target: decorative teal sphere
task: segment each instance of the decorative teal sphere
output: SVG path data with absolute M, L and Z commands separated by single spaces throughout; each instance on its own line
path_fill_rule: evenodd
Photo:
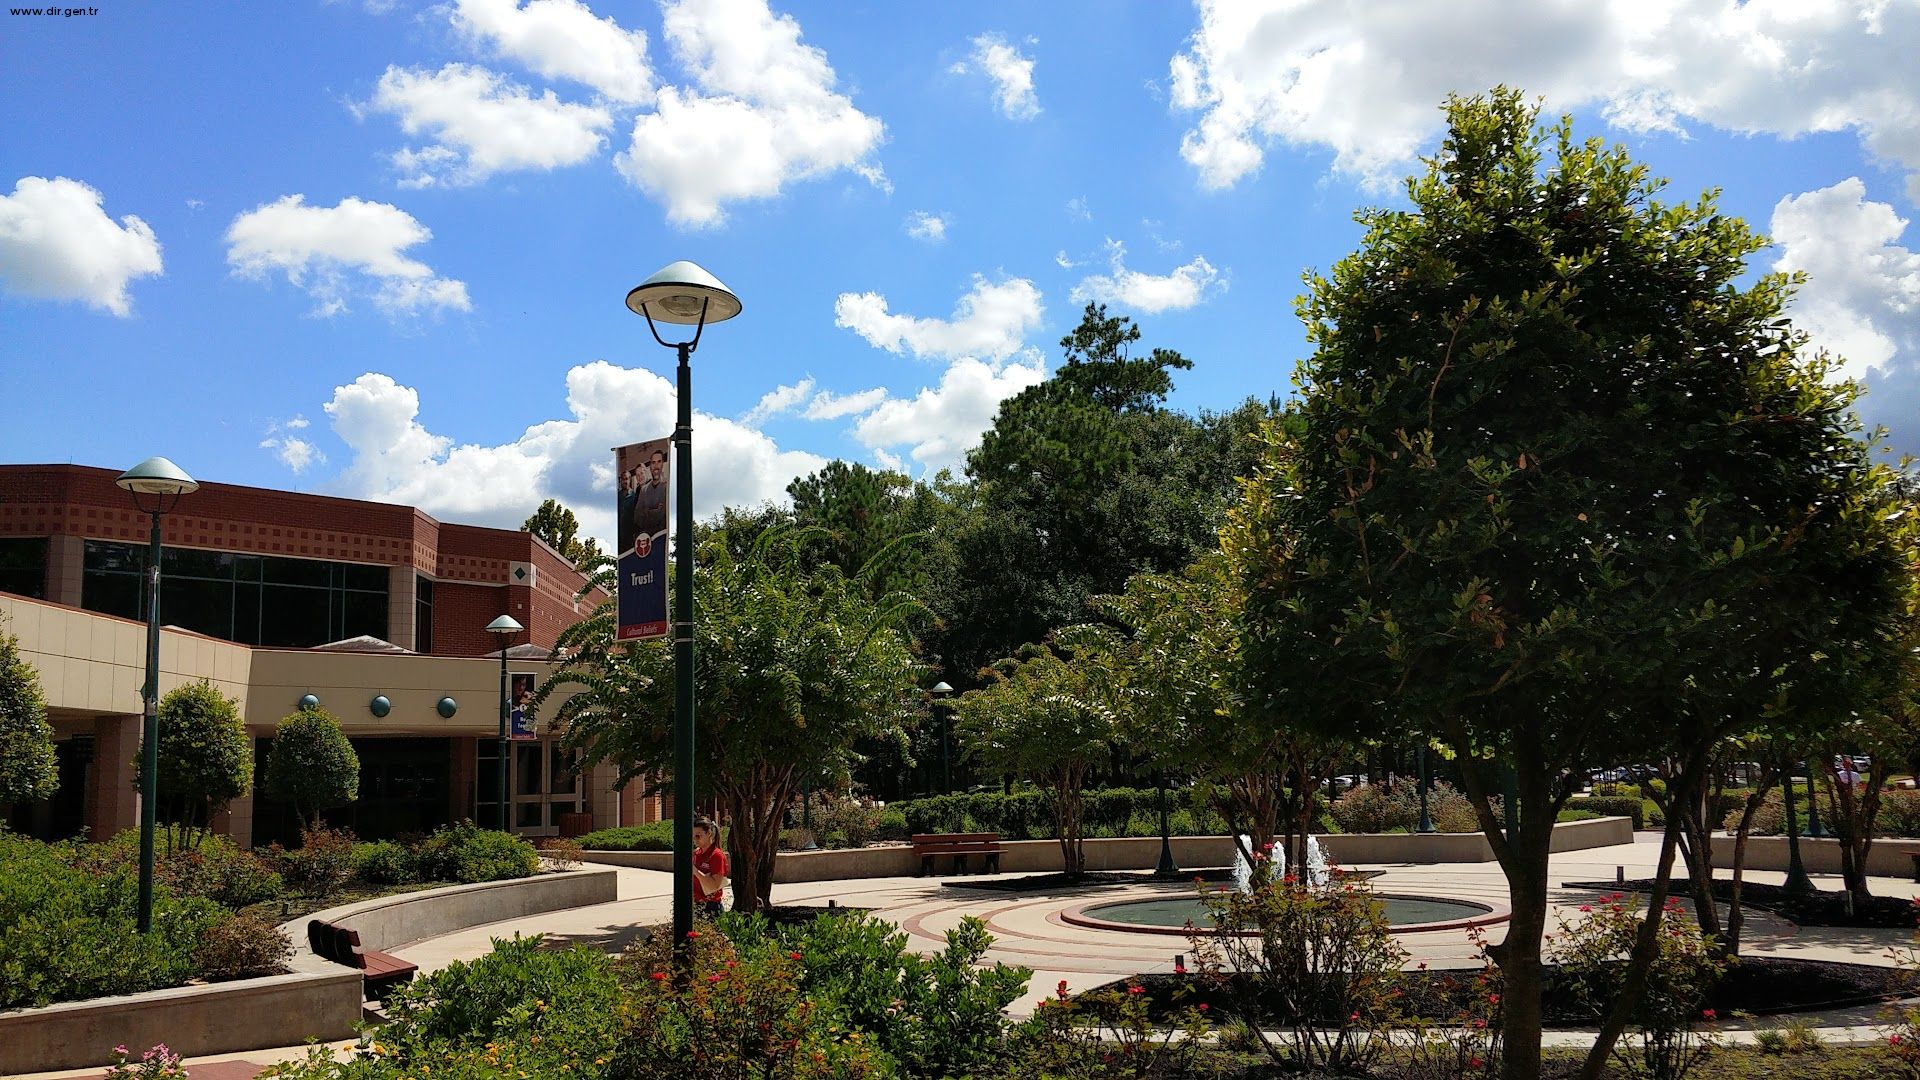
M 317 709 L 320 705 L 320 699 L 312 693 L 304 694 L 297 703 L 300 709 Z
M 391 711 L 391 703 L 388 697 L 381 695 L 373 698 L 369 706 L 371 713 L 377 717 L 387 717 Z
M 458 704 L 452 696 L 440 698 L 437 704 L 436 708 L 439 715 L 444 718 L 452 718 L 457 712 Z

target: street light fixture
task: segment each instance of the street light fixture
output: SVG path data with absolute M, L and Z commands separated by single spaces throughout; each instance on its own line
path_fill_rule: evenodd
M 1157 794 L 1160 829 L 1161 849 L 1154 876 L 1165 878 L 1179 876 L 1181 872 L 1174 858 L 1170 844 L 1170 825 L 1166 773 L 1164 768 L 1157 773 Z
M 944 708 L 946 700 L 955 690 L 943 680 L 936 683 L 929 691 L 934 700 L 936 713 L 941 719 L 941 754 L 942 794 L 951 794 L 950 745 L 951 718 Z
M 1418 777 L 1419 815 L 1416 831 L 1420 833 L 1432 833 L 1437 830 L 1429 812 L 1429 795 L 1431 784 L 1427 745 L 1423 743 L 1416 747 Z
M 677 351 L 677 423 L 674 433 L 676 498 L 674 540 L 674 640 L 676 679 L 674 799 L 673 944 L 684 970 L 691 957 L 685 946 L 693 926 L 693 822 L 696 786 L 695 755 L 693 512 L 690 360 L 706 324 L 724 321 L 740 314 L 742 303 L 726 286 L 698 265 L 682 259 L 663 268 L 626 294 L 625 304 L 632 311 L 645 317 L 657 343 Z M 657 323 L 696 326 L 692 339 L 671 344 L 660 336 Z
M 141 858 L 139 875 L 137 928 L 140 933 L 149 933 L 152 921 L 157 795 L 158 688 L 159 678 L 159 611 L 161 560 L 161 517 L 173 509 L 181 496 L 197 490 L 199 484 L 167 458 L 155 456 L 140 463 L 119 476 L 115 484 L 132 494 L 135 508 L 151 517 L 147 572 L 147 640 L 145 682 L 143 688 L 142 769 L 140 810 Z
M 484 628 L 489 633 L 495 635 L 500 647 L 500 698 L 498 740 L 497 786 L 499 826 L 501 832 L 510 832 L 512 827 L 509 811 L 509 777 L 511 762 L 509 754 L 509 733 L 508 729 L 510 702 L 507 645 L 509 636 L 522 632 L 525 628 L 510 616 L 502 614 Z

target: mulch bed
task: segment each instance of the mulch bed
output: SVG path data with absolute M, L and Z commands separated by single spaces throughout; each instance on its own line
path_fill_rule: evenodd
M 1745 957 L 1728 972 L 1705 1005 L 1728 1017 L 1737 1010 L 1759 1015 L 1826 1010 L 1872 1003 L 1898 996 L 1912 988 L 1912 976 L 1898 969 L 1832 962 L 1768 957 Z M 1404 972 L 1402 985 L 1407 1011 L 1430 1020 L 1451 1021 L 1474 1000 L 1477 969 Z M 1213 1016 L 1234 1015 L 1234 992 L 1191 975 L 1153 974 L 1107 983 L 1104 988 L 1122 988 L 1129 980 L 1140 984 L 1148 995 L 1151 1014 L 1159 1019 L 1206 1001 Z M 1549 966 L 1543 1006 L 1547 1027 L 1573 1028 L 1594 1026 L 1598 1017 L 1580 1006 L 1566 989 L 1557 985 Z
M 1794 896 L 1781 885 L 1746 883 L 1742 886 L 1741 901 L 1744 906 L 1765 910 L 1780 915 L 1801 926 L 1913 930 L 1916 926 L 1916 902 L 1910 897 L 1871 897 L 1864 903 L 1857 903 L 1851 917 L 1846 910 L 1847 896 L 1843 891 L 1819 891 L 1807 896 Z M 1562 884 L 1566 888 L 1592 889 L 1598 892 L 1625 892 L 1652 893 L 1654 879 L 1634 879 L 1623 882 L 1572 882 Z M 1724 903 L 1731 902 L 1732 881 L 1715 879 L 1714 896 Z M 1685 899 L 1692 892 L 1684 880 L 1675 879 L 1671 894 Z

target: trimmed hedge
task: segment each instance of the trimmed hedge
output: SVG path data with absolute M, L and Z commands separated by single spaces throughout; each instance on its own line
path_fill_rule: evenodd
M 1041 791 L 1026 789 L 1007 794 L 999 792 L 956 793 L 895 802 L 886 807 L 887 815 L 899 814 L 906 835 L 925 833 L 996 832 L 1005 840 L 1052 839 L 1055 834 L 1049 796 Z M 1159 832 L 1157 789 L 1151 788 L 1106 788 L 1084 793 L 1084 827 L 1087 837 L 1157 836 Z M 1221 835 L 1227 831 L 1223 820 L 1200 800 L 1192 789 L 1171 789 L 1167 792 L 1171 831 L 1178 835 Z
M 580 837 L 579 841 L 585 850 L 622 851 L 673 851 L 673 823 L 670 819 L 633 826 L 596 830 Z
M 1647 815 L 1641 798 L 1616 796 L 1576 796 L 1568 800 L 1564 809 L 1569 810 L 1587 811 L 1601 817 L 1628 817 L 1632 819 L 1634 829 L 1646 828 Z

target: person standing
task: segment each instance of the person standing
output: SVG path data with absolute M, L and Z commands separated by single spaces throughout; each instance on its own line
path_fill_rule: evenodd
M 730 881 L 728 858 L 725 852 L 718 847 L 718 827 L 712 819 L 704 816 L 696 819 L 693 828 L 695 847 L 693 855 L 693 890 L 696 912 L 709 918 L 717 917 L 723 910 L 724 891 Z

